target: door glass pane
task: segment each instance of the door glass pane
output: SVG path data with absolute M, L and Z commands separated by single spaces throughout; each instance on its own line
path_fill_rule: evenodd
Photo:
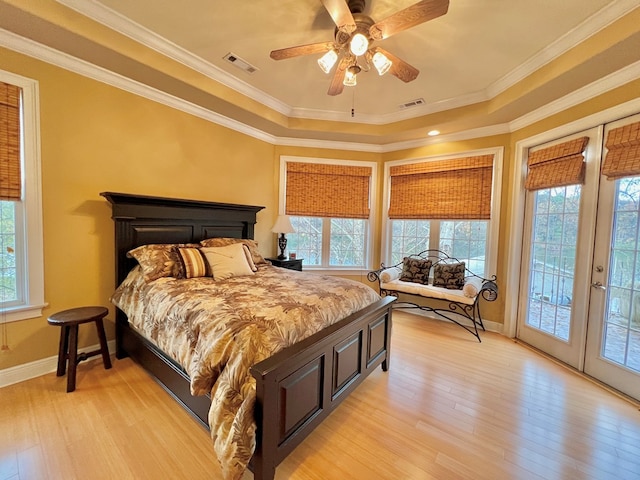
M 532 193 L 534 204 L 529 283 L 526 318 L 526 324 L 565 341 L 569 339 L 574 276 L 576 256 L 576 241 L 578 229 L 578 215 L 580 203 L 581 187 L 577 185 L 540 190 Z
M 640 254 L 638 242 L 639 236 L 640 199 L 640 176 L 616 180 L 616 192 L 614 208 L 612 241 L 605 317 L 601 355 L 609 360 L 636 371 L 640 371 Z

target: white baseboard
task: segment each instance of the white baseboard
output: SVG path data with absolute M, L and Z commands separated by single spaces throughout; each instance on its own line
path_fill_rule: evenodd
M 53 372 L 57 370 L 57 362 L 58 360 L 57 355 L 25 364 L 0 370 L 0 388 L 24 381 Z M 87 352 L 99 349 L 99 344 L 78 349 L 78 353 Z M 115 352 L 115 339 L 108 342 L 109 352 Z
M 396 307 L 399 310 L 409 313 L 426 317 L 430 319 L 437 320 L 445 322 L 452 323 L 442 318 L 430 315 L 427 311 L 416 308 L 406 307 L 408 308 Z M 503 324 L 483 319 L 483 323 L 486 331 L 502 334 L 503 328 Z

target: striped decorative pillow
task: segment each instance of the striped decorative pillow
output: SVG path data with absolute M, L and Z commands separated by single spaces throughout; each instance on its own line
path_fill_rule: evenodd
M 203 256 L 201 253 L 199 248 L 180 248 L 178 249 L 184 269 L 184 278 L 194 278 L 207 276 L 207 266 Z
M 184 243 L 182 244 L 151 244 L 143 245 L 131 250 L 127 254 L 128 257 L 136 259 L 141 267 L 146 282 L 150 282 L 165 277 L 184 278 L 183 266 L 177 249 L 186 247 L 198 248 L 199 244 Z

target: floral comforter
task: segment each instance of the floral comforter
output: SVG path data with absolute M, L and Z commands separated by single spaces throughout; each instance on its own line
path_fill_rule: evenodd
M 256 393 L 255 382 L 249 371 L 250 366 L 303 339 L 380 299 L 379 295 L 367 285 L 342 278 L 288 270 L 262 264 L 255 274 L 216 281 L 209 277 L 186 279 L 163 278 L 147 283 L 136 266 L 112 296 L 111 301 L 127 314 L 130 323 L 182 366 L 190 377 L 192 395 L 211 393 L 212 407 L 209 413 L 212 441 L 226 479 L 237 479 L 241 477 L 254 451 L 256 427 L 253 416 Z

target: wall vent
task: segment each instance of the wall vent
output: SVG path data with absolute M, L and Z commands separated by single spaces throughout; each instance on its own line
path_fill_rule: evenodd
M 419 98 L 405 103 L 398 106 L 401 109 L 409 108 L 425 104 L 425 100 L 423 98 Z
M 250 74 L 257 72 L 258 68 L 250 64 L 246 61 L 234 54 L 230 52 L 223 57 L 223 59 Z

